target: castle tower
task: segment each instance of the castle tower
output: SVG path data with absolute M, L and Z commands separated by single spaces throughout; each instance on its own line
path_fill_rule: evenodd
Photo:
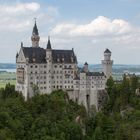
M 39 47 L 39 42 L 40 38 L 38 30 L 36 23 L 36 20 L 35 22 L 32 33 L 31 39 L 32 43 L 32 47 Z
M 85 62 L 83 69 L 86 73 L 89 72 L 88 65 L 88 64 L 89 63 Z
M 104 52 L 104 60 L 102 60 L 102 65 L 104 74 L 106 75 L 107 79 L 111 77 L 109 76 L 112 76 L 112 70 L 113 60 L 111 60 L 111 51 L 108 49 L 107 48 Z
M 48 37 L 48 41 L 46 49 L 46 55 L 47 69 L 46 77 L 47 79 L 47 93 L 51 93 L 52 89 L 51 85 L 52 87 L 52 78 L 51 80 L 52 76 L 52 50 L 51 46 L 50 37 Z

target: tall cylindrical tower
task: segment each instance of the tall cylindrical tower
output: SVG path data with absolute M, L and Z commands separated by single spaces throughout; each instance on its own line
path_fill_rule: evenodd
M 113 60 L 111 60 L 111 51 L 108 49 L 107 48 L 104 52 L 104 60 L 102 60 L 102 65 L 104 74 L 106 75 L 107 79 L 111 77 L 109 76 L 112 76 L 112 70 Z

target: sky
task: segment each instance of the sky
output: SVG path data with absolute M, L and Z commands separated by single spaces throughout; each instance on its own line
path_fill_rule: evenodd
M 34 18 L 38 19 L 37 20 L 37 26 L 39 31 L 40 39 L 40 47 L 46 48 L 47 41 L 49 36 L 50 36 L 53 49 L 70 49 L 74 48 L 75 53 L 77 57 L 79 63 L 87 62 L 90 64 L 99 64 L 103 58 L 103 53 L 106 48 L 110 49 L 112 53 L 112 59 L 114 60 L 114 64 L 140 64 L 140 0 L 34 0 L 36 1 L 28 0 L 17 0 L 19 1 L 11 0 L 0 0 L 0 62 L 5 63 L 15 63 L 15 57 L 17 52 L 19 52 L 21 43 L 22 41 L 25 47 L 31 47 L 31 37 L 32 31 L 34 24 Z

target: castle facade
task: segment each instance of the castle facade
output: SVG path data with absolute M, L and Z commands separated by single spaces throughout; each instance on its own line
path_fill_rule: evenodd
M 22 92 L 22 93 L 26 101 L 30 97 L 34 96 L 35 93 L 38 92 L 41 94 L 49 94 L 55 90 L 61 89 L 67 92 L 69 96 L 69 98 L 83 105 L 88 109 L 92 106 L 95 106 L 98 111 L 100 108 L 100 103 L 102 100 L 103 94 L 105 94 L 105 87 L 107 79 L 112 75 L 112 66 L 113 62 L 111 59 L 111 53 L 109 49 L 106 49 L 104 53 L 104 60 L 102 60 L 103 69 L 102 72 L 89 72 L 87 61 L 84 65 L 83 68 L 79 69 L 77 59 L 73 49 L 69 50 L 60 50 L 52 49 L 50 38 L 48 38 L 48 42 L 45 49 L 39 46 L 39 42 L 40 38 L 37 26 L 35 21 L 31 38 L 32 43 L 32 47 L 25 47 L 21 42 L 21 47 L 19 52 L 17 53 L 16 58 L 16 90 Z

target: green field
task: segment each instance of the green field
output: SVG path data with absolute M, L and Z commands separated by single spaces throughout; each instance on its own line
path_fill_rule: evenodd
M 4 86 L 8 83 L 9 83 L 13 85 L 15 85 L 16 81 L 16 76 L 15 72 L 0 72 L 0 88 L 6 87 Z

